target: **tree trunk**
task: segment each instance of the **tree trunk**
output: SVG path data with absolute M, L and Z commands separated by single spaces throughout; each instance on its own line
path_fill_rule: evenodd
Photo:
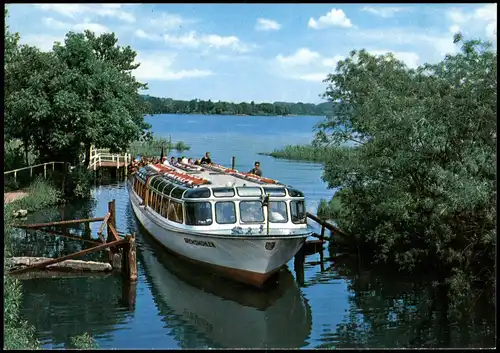
M 85 143 L 85 167 L 89 166 L 90 162 L 90 152 L 91 144 L 89 143 Z
M 25 157 L 25 162 L 26 166 L 29 166 L 29 157 L 28 159 L 29 151 L 28 143 L 25 139 L 24 143 Z

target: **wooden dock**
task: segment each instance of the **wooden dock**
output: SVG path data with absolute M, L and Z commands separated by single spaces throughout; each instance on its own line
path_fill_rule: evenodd
M 120 237 L 116 229 L 116 221 L 115 200 L 108 203 L 108 213 L 103 217 L 98 217 L 86 219 L 69 220 L 65 220 L 54 222 L 31 224 L 18 224 L 13 226 L 22 229 L 35 229 L 40 230 L 52 235 L 89 242 L 94 245 L 87 249 L 57 258 L 10 258 L 9 263 L 15 267 L 22 267 L 10 270 L 8 275 L 16 275 L 25 273 L 34 270 L 63 271 L 90 272 L 106 272 L 110 270 L 120 271 L 129 282 L 137 282 L 136 250 L 135 235 L 133 234 Z M 67 231 L 56 231 L 45 228 L 66 226 L 73 224 L 91 223 L 92 222 L 102 222 L 97 235 L 100 240 L 92 240 L 84 239 L 75 234 L 72 234 Z M 84 255 L 109 249 L 108 263 L 74 261 L 74 259 Z M 107 228 L 107 238 L 104 238 L 103 234 L 104 228 Z
M 128 171 L 128 166 L 131 162 L 132 158 L 130 153 L 111 153 L 109 149 L 97 149 L 91 145 L 90 152 L 90 159 L 88 169 L 95 171 L 99 168 L 115 168 L 123 171 L 124 175 L 126 175 Z

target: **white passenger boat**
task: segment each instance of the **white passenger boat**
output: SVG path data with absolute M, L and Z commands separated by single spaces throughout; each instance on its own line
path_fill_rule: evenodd
M 260 287 L 270 276 L 282 268 L 300 249 L 311 232 L 307 224 L 304 196 L 300 191 L 267 178 L 263 178 L 216 165 L 198 167 L 182 165 L 166 166 L 158 164 L 143 167 L 129 179 L 129 193 L 132 207 L 139 221 L 150 234 L 161 244 L 171 251 L 188 259 L 212 266 L 220 272 L 234 279 Z

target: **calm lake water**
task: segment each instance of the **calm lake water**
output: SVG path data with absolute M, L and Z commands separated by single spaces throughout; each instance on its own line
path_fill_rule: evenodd
M 71 337 L 87 332 L 95 338 L 101 348 L 273 348 L 442 347 L 494 347 L 495 315 L 487 300 L 482 298 L 461 321 L 448 319 L 446 298 L 425 279 L 395 277 L 363 269 L 366 264 L 325 248 L 323 265 L 319 263 L 319 254 L 307 256 L 303 273 L 295 271 L 293 259 L 265 292 L 221 279 L 162 251 L 136 221 L 128 201 L 128 195 L 124 181 L 104 182 L 93 190 L 93 199 L 89 202 L 45 210 L 30 217 L 29 221 L 45 221 L 106 215 L 108 201 L 116 199 L 118 229 L 125 233 L 136 232 L 138 245 L 138 283 L 131 288 L 118 276 L 88 278 L 34 279 L 24 281 L 22 315 L 36 330 L 44 348 L 66 348 Z M 147 118 L 157 136 L 172 136 L 173 142 L 181 140 L 192 147 L 185 155 L 200 157 L 209 150 L 215 162 L 230 166 L 232 156 L 236 156 L 236 169 L 250 170 L 255 160 L 260 160 L 264 175 L 295 186 L 305 192 L 308 211 L 315 213 L 320 199 L 330 199 L 334 192 L 321 180 L 322 168 L 320 164 L 287 161 L 256 155 L 290 144 L 309 143 L 313 137 L 312 127 L 321 117 L 255 117 L 233 116 L 159 115 Z M 21 232 L 19 254 L 54 256 L 82 249 L 82 243 L 41 234 Z M 99 223 L 90 226 L 94 235 L 98 229 Z

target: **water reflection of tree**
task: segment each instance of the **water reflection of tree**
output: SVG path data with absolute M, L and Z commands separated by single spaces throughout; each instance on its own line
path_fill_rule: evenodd
M 343 322 L 337 326 L 336 332 L 323 339 L 329 342 L 317 348 L 340 348 L 383 347 L 387 348 L 402 347 L 494 347 L 495 311 L 490 299 L 485 295 L 477 300 L 469 310 L 462 310 L 460 317 L 450 311 L 450 300 L 446 288 L 441 285 L 434 285 L 429 276 L 418 278 L 405 278 L 373 270 L 360 270 L 358 261 L 350 257 L 336 257 L 336 272 L 349 281 L 349 289 L 353 293 L 349 300 L 350 308 Z
M 131 314 L 126 308 L 122 300 L 122 279 L 118 276 L 112 276 L 97 278 L 74 278 L 36 279 L 23 281 L 23 292 L 22 315 L 29 323 L 35 326 L 39 339 L 43 342 L 49 341 L 55 346 L 69 346 L 70 338 L 87 332 L 95 338 L 109 334 L 118 325 L 124 323 Z

